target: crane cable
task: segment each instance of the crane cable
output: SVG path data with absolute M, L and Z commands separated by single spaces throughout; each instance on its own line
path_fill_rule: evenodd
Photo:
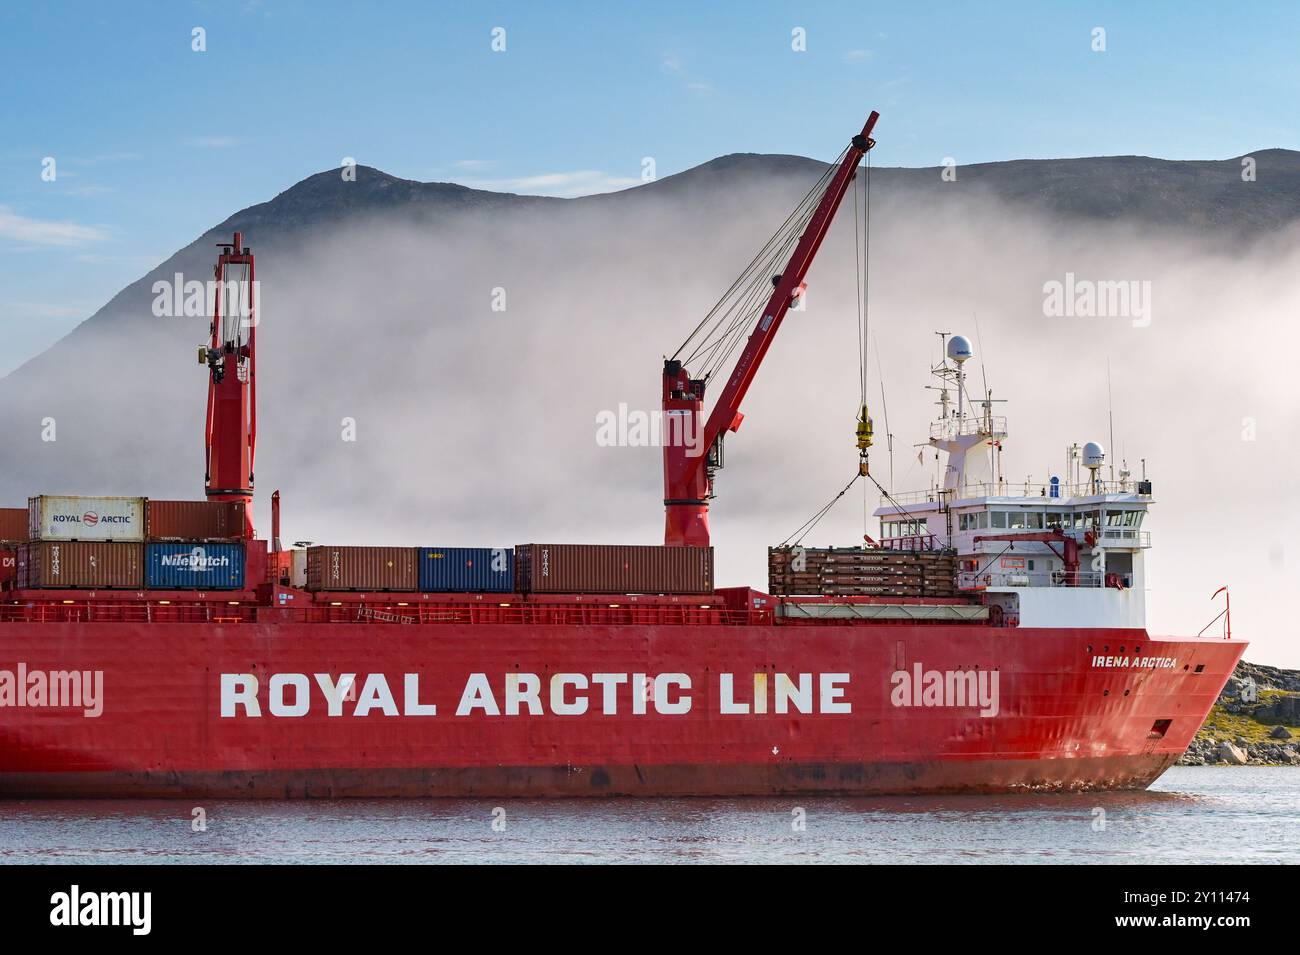
M 756 315 L 771 294 L 771 279 L 787 260 L 806 229 L 828 185 L 849 147 L 845 148 L 835 163 L 830 164 L 785 220 L 672 356 L 675 361 L 690 348 L 682 362 L 689 365 L 700 359 L 705 363 L 701 378 L 707 380 L 716 374 L 746 336 Z
M 871 155 L 869 150 L 866 154 L 865 186 L 863 190 L 863 220 L 860 228 L 858 218 L 858 179 L 854 178 L 855 201 L 854 205 L 855 271 L 855 290 L 858 308 L 857 323 L 859 362 L 859 382 L 860 386 L 858 432 L 860 455 L 859 472 L 867 472 L 867 453 L 862 441 L 864 428 L 867 433 L 867 445 L 871 444 L 870 423 L 867 411 L 867 384 L 869 365 L 869 267 Z M 870 512 L 868 488 L 863 484 L 863 539 L 868 539 Z
M 782 542 L 780 546 L 784 547 L 791 544 L 798 545 L 803 539 L 850 489 L 862 475 L 858 470 L 846 486 L 825 505 L 814 514 L 811 518 L 798 528 Z
M 870 189 L 871 156 L 869 150 L 866 154 L 865 187 L 861 190 L 863 198 L 863 211 L 860 219 L 858 205 L 858 179 L 854 176 L 854 190 L 855 292 L 857 300 L 857 321 L 860 398 L 859 405 L 865 415 L 869 361 L 869 278 Z M 901 513 L 908 513 L 861 465 L 849 483 L 808 520 L 785 539 L 780 546 L 798 545 L 846 494 L 860 477 L 867 476 L 881 493 Z M 867 536 L 869 516 L 868 489 L 864 483 L 863 510 L 863 533 Z

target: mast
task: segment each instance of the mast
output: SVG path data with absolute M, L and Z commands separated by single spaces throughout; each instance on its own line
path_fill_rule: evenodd
M 256 434 L 256 321 L 255 268 L 252 250 L 243 246 L 241 233 L 235 231 L 232 243 L 222 245 L 214 271 L 216 290 L 209 345 L 199 347 L 199 362 L 209 369 L 209 383 L 205 429 L 205 494 L 209 500 L 245 503 L 245 537 L 253 538 L 252 520 Z

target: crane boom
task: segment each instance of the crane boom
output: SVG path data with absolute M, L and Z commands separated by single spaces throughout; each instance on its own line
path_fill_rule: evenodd
M 875 142 L 869 137 L 880 114 L 872 111 L 859 135 L 853 137 L 782 272 L 771 279 L 774 287 L 715 406 L 701 429 L 700 424 L 706 380 L 692 378 L 679 360 L 665 361 L 663 381 L 665 543 L 671 546 L 708 546 L 710 542 L 708 523 L 708 501 L 712 496 L 713 472 L 722 466 L 722 439 L 727 431 L 737 431 L 742 419 L 741 404 L 788 310 L 805 290 L 805 276 L 856 173 L 857 165 Z

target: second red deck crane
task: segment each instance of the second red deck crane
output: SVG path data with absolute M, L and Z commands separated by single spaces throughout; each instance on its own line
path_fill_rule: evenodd
M 209 385 L 205 423 L 205 493 L 208 500 L 244 502 L 245 510 L 244 539 L 252 539 L 253 483 L 256 436 L 256 351 L 257 299 L 253 251 L 243 246 L 242 233 L 235 232 L 232 243 L 222 245 L 215 269 L 215 300 L 209 343 L 198 350 L 199 362 L 209 369 Z

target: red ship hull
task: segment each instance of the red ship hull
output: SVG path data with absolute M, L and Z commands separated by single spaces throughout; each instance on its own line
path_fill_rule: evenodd
M 577 625 L 308 623 L 0 623 L 0 796 L 300 797 L 852 794 L 1144 788 L 1184 752 L 1244 650 L 1244 641 L 1154 638 L 1140 630 L 1043 630 L 978 626 Z M 97 701 L 67 696 L 69 672 L 103 680 Z M 4 696 L 3 671 L 24 678 L 26 697 Z

